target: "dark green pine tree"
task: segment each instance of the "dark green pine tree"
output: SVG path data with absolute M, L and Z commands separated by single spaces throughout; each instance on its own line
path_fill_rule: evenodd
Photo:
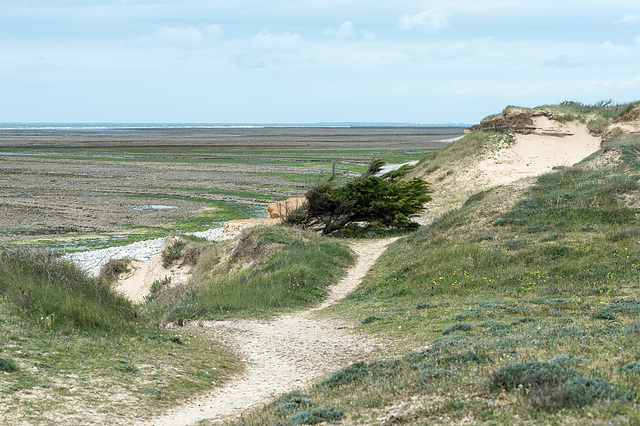
M 365 222 L 372 228 L 388 228 L 411 229 L 419 226 L 409 218 L 424 209 L 424 204 L 431 200 L 428 183 L 417 178 L 403 179 L 411 168 L 408 166 L 380 175 L 384 163 L 379 159 L 373 161 L 366 172 L 358 178 L 339 187 L 335 185 L 335 173 L 325 182 L 309 190 L 307 194 L 307 203 L 302 214 L 292 215 L 298 223 L 306 227 L 321 229 L 324 234 L 329 234 L 344 228 L 353 222 Z

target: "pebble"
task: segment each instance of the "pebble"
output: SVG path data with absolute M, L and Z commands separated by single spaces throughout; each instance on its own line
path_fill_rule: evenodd
M 90 275 L 94 277 L 98 276 L 102 267 L 109 261 L 115 259 L 121 259 L 127 257 L 141 261 L 146 262 L 159 252 L 167 238 L 157 238 L 149 240 L 137 242 L 125 246 L 117 247 L 111 247 L 103 249 L 82 252 L 70 253 L 63 256 L 63 259 L 71 261 Z M 219 227 L 200 232 L 189 233 L 185 235 L 191 235 L 211 241 L 219 241 L 227 238 L 223 234 L 223 227 Z

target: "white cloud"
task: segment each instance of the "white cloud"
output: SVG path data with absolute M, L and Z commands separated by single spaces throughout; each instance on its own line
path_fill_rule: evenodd
M 413 15 L 403 15 L 400 20 L 400 27 L 407 30 L 426 30 L 432 32 L 439 32 L 449 27 L 450 23 L 446 12 L 440 8 L 435 8 Z
M 277 48 L 286 47 L 290 47 L 298 44 L 302 42 L 303 40 L 301 36 L 297 34 L 293 34 L 286 32 L 279 34 L 274 34 L 266 30 L 262 30 L 253 37 L 252 40 L 255 43 L 263 46 L 272 47 L 279 47 Z
M 635 37 L 634 36 L 634 41 L 639 44 L 640 44 L 640 35 L 639 35 Z
M 362 30 L 361 32 L 363 36 L 364 37 L 369 40 L 376 40 L 377 38 L 376 34 L 373 33 L 365 30 Z
M 627 52 L 627 48 L 625 46 L 621 45 L 617 45 L 609 41 L 605 41 L 601 46 L 605 51 L 620 54 L 625 53 Z
M 626 14 L 622 18 L 615 22 L 615 24 L 622 24 L 631 25 L 640 24 L 640 15 L 632 15 Z
M 352 21 L 346 21 L 337 28 L 333 27 L 328 27 L 324 30 L 323 34 L 328 36 L 343 37 L 348 37 L 353 36 L 354 31 L 353 30 L 354 25 Z
M 208 40 L 219 38 L 224 33 L 220 25 L 211 25 L 202 30 L 195 27 L 164 27 L 157 30 L 150 36 L 143 36 L 140 41 L 146 45 L 157 45 L 175 47 L 186 49 L 198 49 L 204 47 Z
M 640 76 L 635 78 L 628 80 L 623 81 L 620 85 L 620 88 L 623 89 L 637 88 L 640 87 Z

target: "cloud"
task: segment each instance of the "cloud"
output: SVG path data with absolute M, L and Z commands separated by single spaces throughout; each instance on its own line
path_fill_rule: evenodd
M 609 52 L 616 54 L 622 54 L 627 52 L 627 50 L 626 46 L 621 45 L 617 45 L 609 41 L 607 41 L 601 44 L 601 48 L 606 51 Z
M 376 34 L 373 33 L 365 30 L 362 30 L 361 32 L 364 38 L 368 39 L 369 40 L 376 40 L 377 38 Z
M 255 43 L 264 46 L 274 48 L 291 47 L 300 43 L 304 40 L 299 34 L 293 34 L 286 32 L 279 34 L 274 34 L 266 30 L 262 30 L 253 37 L 252 40 Z
M 579 67 L 583 64 L 571 61 L 567 54 L 561 54 L 553 59 L 548 61 L 543 65 L 546 67 L 569 68 Z
M 620 85 L 621 90 L 622 89 L 628 89 L 640 87 L 640 76 L 635 78 L 628 80 L 623 81 Z
M 640 44 L 640 35 L 639 35 L 635 37 L 634 36 L 634 41 L 639 44 Z
M 348 37 L 353 36 L 354 32 L 353 29 L 354 25 L 352 21 L 346 21 L 337 28 L 333 27 L 328 27 L 324 30 L 323 34 L 327 36 L 344 37 Z
M 175 47 L 185 49 L 199 49 L 205 46 L 207 41 L 221 37 L 223 33 L 222 27 L 218 25 L 211 25 L 202 30 L 195 27 L 164 27 L 157 30 L 150 36 L 142 36 L 141 42 L 146 45 L 155 45 Z
M 424 30 L 432 32 L 439 32 L 449 27 L 450 23 L 447 14 L 440 8 L 435 8 L 413 15 L 403 15 L 400 19 L 400 27 L 407 30 Z
M 620 19 L 615 22 L 615 24 L 620 24 L 633 25 L 640 24 L 640 15 L 632 15 L 626 14 Z

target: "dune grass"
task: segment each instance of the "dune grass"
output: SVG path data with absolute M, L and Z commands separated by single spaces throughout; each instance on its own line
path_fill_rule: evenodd
M 433 152 L 422 158 L 411 173 L 410 176 L 423 177 L 439 169 L 443 170 L 453 166 L 460 161 L 464 161 L 466 167 L 471 167 L 476 159 L 480 161 L 486 153 L 495 151 L 513 142 L 513 136 L 506 132 L 498 131 L 485 131 L 483 132 L 473 132 L 439 150 Z
M 206 245 L 199 256 L 198 267 L 190 284 L 166 290 L 146 306 L 149 313 L 156 321 L 198 318 L 215 319 L 230 316 L 263 316 L 309 306 L 322 300 L 327 294 L 327 286 L 335 283 L 343 276 L 345 269 L 355 261 L 350 249 L 338 240 L 325 239 L 311 232 L 298 230 L 294 228 L 258 226 L 245 231 L 237 241 L 220 242 Z
M 136 418 L 148 418 L 160 409 L 180 403 L 186 390 L 200 392 L 213 388 L 239 367 L 230 354 L 203 340 L 183 338 L 165 331 L 158 331 L 147 319 L 140 316 L 139 308 L 114 291 L 106 281 L 87 277 L 85 273 L 60 260 L 50 252 L 20 248 L 0 250 L 0 401 L 0 424 L 58 424 L 62 418 L 84 424 L 113 422 L 136 423 Z
M 135 312 L 132 304 L 122 296 L 115 293 L 108 283 L 102 280 L 89 278 L 86 274 L 69 264 L 60 261 L 50 252 L 19 249 L 0 250 L 0 293 L 8 305 L 13 306 L 36 321 L 45 321 L 50 328 L 93 330 L 125 332 L 131 332 L 135 324 Z
M 361 323 L 358 329 L 396 343 L 386 360 L 356 362 L 305 392 L 308 406 L 343 410 L 343 417 L 348 423 L 439 424 L 474 422 L 495 424 L 534 423 L 634 424 L 640 420 L 638 377 L 640 353 L 640 300 L 637 293 L 640 276 L 640 236 L 637 223 L 640 168 L 638 145 L 609 147 L 578 166 L 559 169 L 541 177 L 525 192 L 503 186 L 474 195 L 463 207 L 444 215 L 430 226 L 395 243 L 383 254 L 357 291 L 329 310 Z M 306 407 L 286 413 L 281 407 L 287 396 L 259 412 L 243 418 L 241 424 L 285 422 Z

